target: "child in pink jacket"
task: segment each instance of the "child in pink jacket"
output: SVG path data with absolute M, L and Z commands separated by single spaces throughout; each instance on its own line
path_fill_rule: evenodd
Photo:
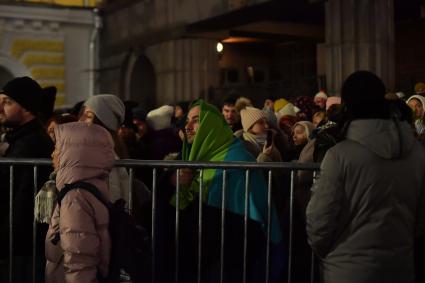
M 107 208 L 89 192 L 79 189 L 75 189 L 68 192 L 62 200 L 60 207 L 56 204 L 46 239 L 46 256 L 47 260 L 46 273 L 46 282 L 76 282 L 80 283 L 91 282 L 97 282 L 98 276 L 107 277 L 111 243 L 108 230 L 109 220 L 109 214 Z M 55 150 L 52 155 L 54 167 L 57 173 L 56 182 L 59 191 L 67 184 L 82 181 L 95 185 L 107 201 L 110 199 L 108 189 L 108 176 L 115 158 L 113 141 L 109 133 L 104 129 L 97 125 L 76 122 L 60 125 L 55 128 Z M 58 231 L 61 239 L 55 244 L 53 240 Z

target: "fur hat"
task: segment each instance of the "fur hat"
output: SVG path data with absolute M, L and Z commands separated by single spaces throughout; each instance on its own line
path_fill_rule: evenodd
M 421 95 L 425 94 L 425 83 L 421 82 L 417 82 L 419 83 L 416 83 L 415 88 L 415 93 L 418 94 L 423 94 Z
M 279 110 L 280 110 L 284 107 L 290 102 L 283 98 L 281 98 L 277 100 L 274 103 L 274 109 L 275 113 L 279 112 Z
M 114 95 L 110 94 L 100 94 L 91 97 L 85 101 L 84 106 L 90 108 L 96 116 L 109 130 L 116 131 L 119 127 L 124 121 L 125 115 L 125 108 L 124 104 L 120 98 Z
M 146 121 L 149 126 L 153 129 L 157 131 L 167 128 L 171 127 L 171 119 L 174 113 L 174 107 L 169 105 L 165 105 L 160 107 L 149 112 L 146 117 Z
M 321 98 L 328 99 L 328 97 L 326 93 L 322 90 L 318 92 L 314 97 L 315 98 Z
M 328 110 L 332 105 L 337 104 L 341 104 L 341 97 L 333 96 L 331 97 L 329 97 L 326 102 L 326 110 Z
M 0 90 L 0 94 L 4 94 L 16 101 L 22 107 L 34 114 L 37 114 L 40 110 L 41 105 L 40 104 L 42 99 L 43 91 L 39 84 L 34 80 L 29 77 L 25 76 L 26 77 L 18 77 L 10 81 Z
M 266 116 L 265 112 L 259 109 L 252 107 L 248 106 L 240 111 L 241 119 L 242 126 L 245 132 L 246 132 L 258 121 L 263 118 L 267 119 Z

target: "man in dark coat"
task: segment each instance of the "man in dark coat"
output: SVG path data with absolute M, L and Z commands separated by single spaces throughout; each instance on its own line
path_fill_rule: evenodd
M 341 97 L 345 105 L 343 123 L 342 140 L 327 151 L 321 164 L 320 176 L 313 186 L 311 198 L 307 208 L 306 217 L 308 240 L 313 249 L 320 259 L 321 277 L 323 283 L 414 282 L 414 257 L 415 237 L 425 236 L 425 178 L 423 170 L 425 166 L 425 153 L 422 146 L 415 139 L 409 120 L 409 115 L 403 115 L 402 101 L 390 101 L 385 98 L 386 89 L 381 79 L 369 71 L 357 71 L 346 79 L 341 90 Z
M 0 92 L 0 124 L 10 129 L 6 136 L 6 140 L 9 146 L 5 153 L 4 158 L 49 158 L 53 150 L 54 145 L 37 117 L 42 94 L 42 89 L 37 82 L 28 77 L 19 77 L 8 82 Z M 14 166 L 13 193 L 13 282 L 32 282 L 32 278 L 33 232 L 34 187 L 33 166 Z M 7 282 L 9 274 L 9 212 L 10 180 L 9 165 L 0 165 L 0 186 L 2 193 L 0 201 L 0 282 Z M 37 226 L 36 259 L 36 282 L 41 282 L 44 267 L 43 228 Z M 41 166 L 38 171 L 37 181 L 40 186 L 47 180 L 51 167 Z

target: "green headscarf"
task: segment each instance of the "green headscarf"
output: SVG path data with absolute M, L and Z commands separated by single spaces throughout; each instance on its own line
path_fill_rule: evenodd
M 227 149 L 233 140 L 233 133 L 222 115 L 216 107 L 200 99 L 192 104 L 190 109 L 199 106 L 200 108 L 200 124 L 195 136 L 194 140 L 191 146 L 185 140 L 183 144 L 183 160 L 188 161 L 223 161 L 224 157 L 227 152 Z
M 232 131 L 217 108 L 201 99 L 198 99 L 191 105 L 190 109 L 200 106 L 199 127 L 196 133 L 192 144 L 188 144 L 186 139 L 183 143 L 182 156 L 182 160 L 187 161 L 204 161 L 219 162 L 224 161 L 229 147 L 234 140 Z M 199 173 L 194 178 L 193 182 L 188 186 L 180 186 L 180 209 L 186 208 L 194 199 L 195 194 L 199 191 Z M 203 173 L 203 190 L 202 199 L 206 201 L 208 194 L 208 187 L 215 175 L 216 169 L 205 169 Z M 175 195 L 171 201 L 175 206 L 176 202 Z
M 233 137 L 233 133 L 225 121 L 218 109 L 202 100 L 197 100 L 191 108 L 198 106 L 200 107 L 199 121 L 200 124 L 193 141 L 191 145 L 185 141 L 183 145 L 182 159 L 186 161 L 221 162 L 235 161 L 250 162 L 255 162 L 255 158 L 247 152 L 242 143 L 239 139 Z M 249 209 L 248 214 L 250 218 L 262 224 L 266 227 L 268 221 L 267 216 L 267 185 L 261 170 L 254 169 L 251 173 L 249 181 L 250 192 L 249 195 Z M 245 195 L 245 170 L 241 169 L 230 169 L 228 172 L 226 200 L 226 210 L 240 215 L 244 215 L 245 205 L 244 201 Z M 202 200 L 212 207 L 220 208 L 222 197 L 222 183 L 224 171 L 221 169 L 204 169 L 203 180 L 203 187 Z M 199 191 L 199 174 L 196 174 L 191 184 L 187 186 L 181 186 L 179 193 L 179 208 L 184 209 L 192 202 Z M 279 243 L 281 240 L 280 226 L 274 206 L 272 209 L 271 230 L 271 239 L 273 243 Z M 175 206 L 176 204 L 176 197 L 175 194 L 170 202 Z

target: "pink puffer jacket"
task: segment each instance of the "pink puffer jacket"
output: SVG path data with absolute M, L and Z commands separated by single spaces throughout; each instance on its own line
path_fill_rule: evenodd
M 62 200 L 60 208 L 56 206 L 46 238 L 46 256 L 47 260 L 46 273 L 46 282 L 58 283 L 63 282 L 76 282 L 80 283 L 91 282 L 97 282 L 97 274 L 107 276 L 111 244 L 108 229 L 109 217 L 107 208 L 90 193 L 79 189 L 69 191 Z M 114 162 L 114 155 L 113 142 L 109 133 L 99 126 L 79 122 L 60 125 L 55 129 L 56 147 L 58 154 L 59 163 L 57 170 L 56 184 L 59 191 L 65 184 L 80 181 L 89 182 L 96 186 L 108 201 L 109 195 L 107 183 L 107 178 Z M 55 245 L 51 242 L 58 230 L 60 234 L 60 241 Z

